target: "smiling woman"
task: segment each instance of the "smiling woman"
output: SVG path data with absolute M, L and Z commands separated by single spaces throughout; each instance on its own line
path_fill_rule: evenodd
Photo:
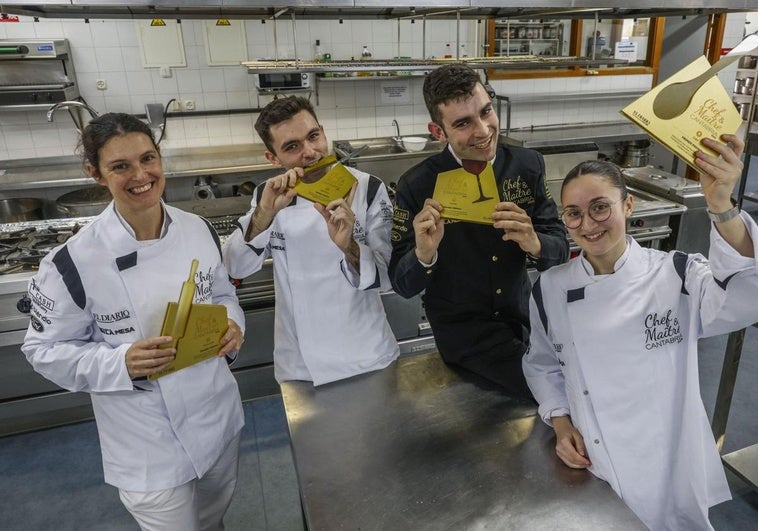
M 105 481 L 118 488 L 121 500 L 143 529 L 175 529 L 220 528 L 236 483 L 239 434 L 244 423 L 238 386 L 228 367 L 242 346 L 244 317 L 221 257 L 218 236 L 206 220 L 162 203 L 161 198 L 165 183 L 160 155 L 148 126 L 130 114 L 107 114 L 95 118 L 82 132 L 81 144 L 88 173 L 112 194 L 114 201 L 88 225 L 45 257 L 30 284 L 31 321 L 22 350 L 36 371 L 66 390 L 90 392 L 101 444 Z M 174 338 L 159 334 L 168 301 L 175 301 L 192 262 L 194 269 L 194 304 L 223 304 L 229 325 L 218 342 L 217 356 L 164 376 L 159 383 L 147 378 L 161 372 L 175 359 Z

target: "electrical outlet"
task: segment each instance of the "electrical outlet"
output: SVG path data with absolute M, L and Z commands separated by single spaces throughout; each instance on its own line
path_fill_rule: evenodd
M 169 66 L 161 66 L 159 70 L 160 76 L 160 77 L 165 78 L 171 78 L 172 76 L 171 67 Z
M 107 84 L 106 80 L 102 79 L 97 79 L 95 85 L 98 90 L 106 90 L 107 88 Z
M 184 103 L 184 109 L 188 111 L 192 111 L 196 109 L 195 101 L 193 100 L 185 100 Z
M 172 110 L 175 111 L 181 111 L 182 107 L 181 102 L 179 99 L 175 99 L 172 103 Z

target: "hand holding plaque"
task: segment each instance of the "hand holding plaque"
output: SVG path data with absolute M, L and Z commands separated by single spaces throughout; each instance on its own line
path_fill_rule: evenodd
M 492 224 L 493 220 L 491 216 L 499 200 L 499 196 L 491 162 L 483 161 L 463 160 L 463 167 L 438 174 L 434 191 L 433 198 L 441 204 L 443 208 L 441 214 L 442 218 L 485 224 Z

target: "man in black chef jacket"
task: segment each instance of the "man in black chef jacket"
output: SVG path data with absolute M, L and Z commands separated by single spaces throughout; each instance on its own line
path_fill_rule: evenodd
M 392 235 L 393 248 L 389 271 L 394 291 L 407 298 L 424 291 L 425 308 L 440 354 L 447 363 L 460 366 L 499 384 L 511 395 L 531 397 L 520 365 L 529 337 L 528 299 L 531 286 L 525 269 L 528 255 L 540 271 L 568 260 L 568 244 L 566 232 L 544 182 L 545 169 L 543 157 L 534 150 L 498 145 L 499 121 L 491 100 L 477 73 L 465 65 L 451 64 L 432 71 L 424 81 L 423 94 L 431 119 L 428 127 L 433 136 L 447 143 L 447 148 L 408 170 L 398 181 Z M 463 167 L 475 177 L 488 160 L 492 163 L 499 199 L 490 225 L 441 219 L 442 204 L 432 199 L 438 174 Z

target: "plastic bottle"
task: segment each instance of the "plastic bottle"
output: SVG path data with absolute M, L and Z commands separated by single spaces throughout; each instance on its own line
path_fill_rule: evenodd
M 314 53 L 314 60 L 318 62 L 322 60 L 323 59 L 320 47 L 320 41 L 318 38 L 315 42 Z

